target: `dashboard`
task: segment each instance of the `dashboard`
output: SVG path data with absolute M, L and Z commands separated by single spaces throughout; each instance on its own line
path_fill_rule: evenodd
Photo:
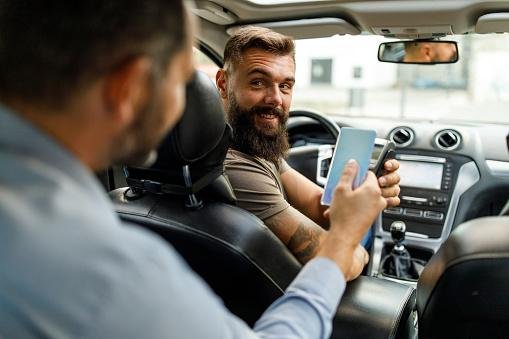
M 425 260 L 435 253 L 456 226 L 468 220 L 484 216 L 498 215 L 509 198 L 509 154 L 507 149 L 506 138 L 509 132 L 509 125 L 490 125 L 460 124 L 436 122 L 407 122 L 361 118 L 343 117 L 336 122 L 340 126 L 375 129 L 379 138 L 389 139 L 397 145 L 395 157 L 400 163 L 400 206 L 388 208 L 382 213 L 381 220 L 376 224 L 374 244 L 372 250 L 372 275 L 377 275 L 378 265 L 383 254 L 392 243 L 389 228 L 394 221 L 403 221 L 407 226 L 406 245 L 415 252 L 424 253 Z M 291 147 L 288 163 L 316 183 L 324 185 L 335 141 L 330 132 L 319 123 L 309 118 L 296 117 L 289 119 L 288 130 Z

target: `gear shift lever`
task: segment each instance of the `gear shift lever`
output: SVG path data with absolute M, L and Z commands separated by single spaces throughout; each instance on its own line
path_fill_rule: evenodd
M 394 243 L 394 249 L 392 250 L 399 252 L 403 252 L 405 249 L 403 243 L 403 242 L 405 238 L 406 226 L 404 222 L 402 221 L 395 221 L 391 224 L 390 228 L 391 236 Z
M 403 243 L 405 238 L 406 226 L 403 221 L 394 221 L 390 227 L 391 236 L 394 243 L 394 246 L 390 254 L 385 257 L 382 264 L 382 269 L 385 274 L 393 277 L 416 280 L 418 279 L 418 273 L 416 267 Z

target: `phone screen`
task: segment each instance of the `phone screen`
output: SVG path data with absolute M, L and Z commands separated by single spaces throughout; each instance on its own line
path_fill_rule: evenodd
M 340 132 L 340 135 L 336 144 L 326 183 L 321 201 L 322 205 L 330 205 L 331 203 L 334 190 L 338 183 L 347 162 L 351 159 L 355 159 L 359 165 L 359 171 L 354 181 L 353 188 L 355 188 L 363 182 L 370 164 L 370 160 L 373 152 L 374 142 L 377 134 L 374 130 L 343 127 Z

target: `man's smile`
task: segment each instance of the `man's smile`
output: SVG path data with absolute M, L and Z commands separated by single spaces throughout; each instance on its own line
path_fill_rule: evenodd
M 263 112 L 265 113 L 255 113 L 254 118 L 255 125 L 260 129 L 265 130 L 274 130 L 278 128 L 280 123 L 279 115 L 274 113 L 269 113 Z

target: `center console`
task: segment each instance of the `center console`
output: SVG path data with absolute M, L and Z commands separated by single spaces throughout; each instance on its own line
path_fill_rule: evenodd
M 412 258 L 424 263 L 435 253 L 451 231 L 460 197 L 464 192 L 479 180 L 479 172 L 475 164 L 470 158 L 459 155 L 439 153 L 427 151 L 403 150 L 397 149 L 396 159 L 400 162 L 399 174 L 401 178 L 400 184 L 401 190 L 399 195 L 401 202 L 398 207 L 390 207 L 384 210 L 381 217 L 375 228 L 375 237 L 373 245 L 371 275 L 376 276 L 385 276 L 380 263 L 393 252 L 394 242 L 390 234 L 391 227 L 394 223 L 401 222 L 406 226 L 405 245 Z

